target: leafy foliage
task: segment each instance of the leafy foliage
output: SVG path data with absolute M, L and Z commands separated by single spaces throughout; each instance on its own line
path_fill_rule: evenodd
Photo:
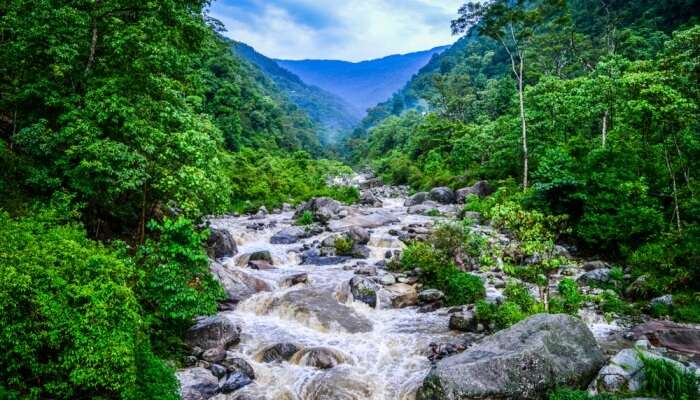
M 666 360 L 653 358 L 639 354 L 643 363 L 644 383 L 642 390 L 649 395 L 672 399 L 695 399 L 699 398 L 700 381 L 698 377 L 694 372 L 683 370 L 678 366 Z

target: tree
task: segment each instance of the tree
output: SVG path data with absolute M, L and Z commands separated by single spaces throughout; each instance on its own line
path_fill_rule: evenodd
M 470 2 L 463 5 L 459 11 L 459 17 L 452 22 L 453 34 L 460 34 L 471 31 L 474 27 L 477 33 L 481 33 L 500 42 L 510 59 L 512 73 L 517 83 L 521 128 L 521 137 L 523 156 L 523 188 L 528 189 L 529 161 L 527 129 L 524 92 L 525 86 L 525 74 L 526 54 L 538 29 L 557 11 L 562 10 L 565 6 L 565 0 L 546 0 L 539 2 L 524 0 L 491 0 L 484 2 Z

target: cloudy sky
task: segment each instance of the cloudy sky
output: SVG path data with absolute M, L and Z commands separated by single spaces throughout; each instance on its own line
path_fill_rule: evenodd
M 392 54 L 412 52 L 452 43 L 455 39 L 450 33 L 450 24 L 464 0 L 213 0 L 209 15 L 222 21 L 228 30 L 227 36 L 249 44 L 265 55 L 275 58 L 290 59 L 334 59 L 357 61 L 377 58 Z

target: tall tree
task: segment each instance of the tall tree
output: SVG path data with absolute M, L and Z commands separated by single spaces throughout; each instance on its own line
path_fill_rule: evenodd
M 547 21 L 549 16 L 565 8 L 565 0 L 545 0 L 541 1 L 521 0 L 490 0 L 483 2 L 470 2 L 463 5 L 459 11 L 459 17 L 452 22 L 453 34 L 460 34 L 471 31 L 474 27 L 478 33 L 483 34 L 500 42 L 510 58 L 512 73 L 517 83 L 521 128 L 521 137 L 523 156 L 523 188 L 528 189 L 529 163 L 527 128 L 525 110 L 525 74 L 526 54 L 539 28 Z

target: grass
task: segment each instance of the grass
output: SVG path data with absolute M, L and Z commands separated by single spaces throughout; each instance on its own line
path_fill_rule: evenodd
M 314 220 L 313 214 L 309 211 L 304 211 L 302 215 L 295 221 L 295 224 L 301 226 L 307 226 L 313 224 Z
M 699 381 L 697 376 L 693 372 L 684 370 L 680 368 L 676 365 L 666 360 L 647 357 L 640 353 L 640 358 L 643 363 L 643 372 L 645 377 L 642 390 L 645 395 L 663 398 L 671 400 L 691 400 L 700 398 L 698 394 L 699 386 Z

